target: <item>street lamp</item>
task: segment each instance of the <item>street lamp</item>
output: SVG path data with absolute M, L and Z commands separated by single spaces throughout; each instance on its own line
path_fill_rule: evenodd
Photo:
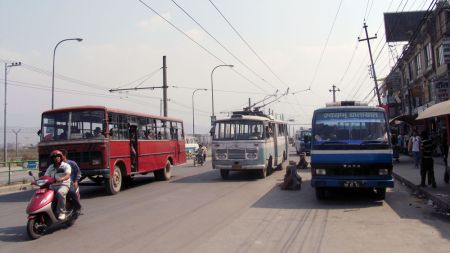
M 212 118 L 213 118 L 215 114 L 214 113 L 214 100 L 213 83 L 213 76 L 214 70 L 215 70 L 220 67 L 231 67 L 231 68 L 235 66 L 233 65 L 228 65 L 224 64 L 222 65 L 218 65 L 214 67 L 211 73 L 211 87 L 212 103 Z
M 192 124 L 193 128 L 192 132 L 193 134 L 191 135 L 195 136 L 195 116 L 193 115 L 195 115 L 194 111 L 195 113 L 194 106 L 194 95 L 197 91 L 204 90 L 202 91 L 207 91 L 207 89 L 195 89 L 192 94 Z
M 59 41 L 56 45 L 54 49 L 53 56 L 53 62 L 52 79 L 52 104 L 51 109 L 54 109 L 54 81 L 55 63 L 55 56 L 56 50 L 59 44 L 60 44 L 65 41 L 75 40 L 79 42 L 80 42 L 84 39 L 80 38 L 69 38 L 71 39 L 66 39 Z
M 5 63 L 5 78 L 4 97 L 4 122 L 3 131 L 4 135 L 3 152 L 5 165 L 6 167 L 7 157 L 6 136 L 6 128 L 7 104 L 7 72 L 8 68 L 19 66 L 21 66 L 21 62 L 13 62 L 10 64 Z

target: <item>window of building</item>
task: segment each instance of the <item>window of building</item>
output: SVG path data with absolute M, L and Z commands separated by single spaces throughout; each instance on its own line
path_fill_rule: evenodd
M 420 52 L 416 57 L 415 62 L 416 60 L 416 66 L 417 76 L 420 76 L 422 73 L 421 55 Z
M 427 69 L 431 68 L 432 64 L 432 50 L 431 43 L 428 43 L 425 48 L 424 52 L 425 58 L 425 68 Z
M 437 65 L 438 67 L 444 64 L 444 55 L 442 43 L 437 49 L 436 47 L 436 52 L 437 60 L 436 58 Z

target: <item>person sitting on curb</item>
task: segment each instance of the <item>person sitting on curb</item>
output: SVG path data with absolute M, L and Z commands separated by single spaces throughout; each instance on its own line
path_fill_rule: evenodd
M 283 182 L 280 186 L 282 190 L 300 190 L 301 188 L 302 179 L 298 173 L 297 172 L 297 167 L 293 161 L 290 161 L 290 165 L 286 167 L 286 171 Z
M 303 151 L 300 155 L 300 159 L 297 165 L 297 169 L 307 169 L 308 167 L 308 162 L 306 160 L 306 155 Z

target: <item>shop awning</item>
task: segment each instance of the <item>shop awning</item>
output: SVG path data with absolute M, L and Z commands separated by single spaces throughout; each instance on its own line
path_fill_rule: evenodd
M 450 114 L 450 100 L 446 100 L 448 101 L 441 102 L 432 106 L 431 106 L 423 111 L 424 112 L 419 113 L 418 117 L 415 119 L 418 120 L 434 117 Z
M 415 115 L 410 115 L 404 114 L 406 115 L 400 115 L 393 118 L 389 120 L 389 123 L 392 124 L 397 124 L 394 122 L 398 121 L 402 121 L 411 125 L 415 125 L 416 123 L 415 121 L 414 123 L 415 117 Z

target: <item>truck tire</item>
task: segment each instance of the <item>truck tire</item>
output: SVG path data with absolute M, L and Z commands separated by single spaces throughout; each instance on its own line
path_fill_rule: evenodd
M 315 190 L 316 198 L 317 200 L 321 200 L 325 199 L 326 191 L 325 189 L 320 187 L 316 187 Z
M 375 191 L 376 191 L 375 194 L 375 199 L 378 200 L 384 200 L 385 198 L 386 192 L 386 188 L 376 188 Z

